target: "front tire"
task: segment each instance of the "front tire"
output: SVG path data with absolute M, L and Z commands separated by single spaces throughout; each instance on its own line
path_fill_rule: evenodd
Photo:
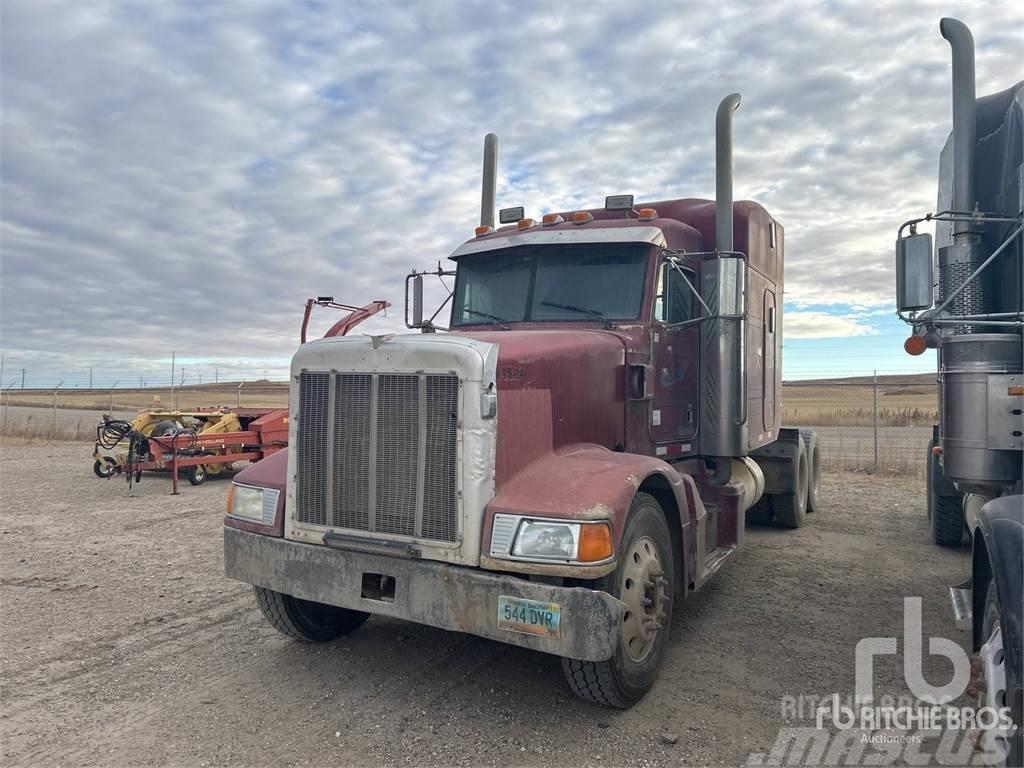
M 570 688 L 580 698 L 608 707 L 627 708 L 639 701 L 652 687 L 659 673 L 669 638 L 675 582 L 675 572 L 670 531 L 660 504 L 649 494 L 639 492 L 633 501 L 620 544 L 620 558 L 617 570 L 597 582 L 593 588 L 608 592 L 627 604 L 614 657 L 601 663 L 562 658 L 563 671 Z
M 261 587 L 253 587 L 262 614 L 273 627 L 283 634 L 296 640 L 311 643 L 329 642 L 354 631 L 365 622 L 369 614 L 348 609 L 308 601 Z
M 984 688 L 978 703 L 980 707 L 1001 708 L 1010 706 L 1012 718 L 1014 714 L 1008 692 L 1016 689 L 1017 685 L 1010 677 L 1010 666 L 1006 664 L 1005 636 L 1002 629 L 1008 623 L 1002 620 L 996 583 L 993 577 L 987 588 L 982 624 L 983 645 L 979 653 L 983 665 Z M 1004 766 L 1021 766 L 1024 762 L 1024 737 L 1020 722 L 1015 722 L 1010 734 L 998 732 L 992 745 L 1005 755 Z M 986 674 L 990 668 L 992 673 L 991 679 Z

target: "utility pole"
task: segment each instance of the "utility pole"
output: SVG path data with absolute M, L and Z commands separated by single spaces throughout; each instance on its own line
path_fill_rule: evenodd
M 215 368 L 215 384 L 220 382 L 219 381 L 219 368 Z
M 0 383 L 1 385 L 4 379 L 3 375 L 4 363 L 4 356 L 0 355 Z
M 25 379 L 26 369 L 22 367 L 21 372 L 21 390 L 25 390 Z
M 173 410 L 175 407 L 175 354 L 172 350 L 172 366 L 170 384 L 170 406 Z
M 113 410 L 113 395 L 114 389 L 119 385 L 119 380 L 112 385 L 109 391 L 109 412 L 112 416 Z
M 93 388 L 93 367 L 90 366 L 89 371 L 89 389 L 92 390 Z M 0 379 L 2 379 L 2 376 L 0 376 Z

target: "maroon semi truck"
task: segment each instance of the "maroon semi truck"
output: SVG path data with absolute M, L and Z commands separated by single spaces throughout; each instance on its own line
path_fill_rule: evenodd
M 609 196 L 604 208 L 527 218 L 521 208 L 503 210 L 494 229 L 496 137 L 486 137 L 481 227 L 450 256 L 455 263 L 449 327 L 440 329 L 422 315 L 422 274 L 411 274 L 414 334 L 327 338 L 303 344 L 291 362 L 289 449 L 237 475 L 224 528 L 226 576 L 252 584 L 263 613 L 276 628 L 299 641 L 329 641 L 354 630 L 372 613 L 476 635 L 560 656 L 568 683 L 576 694 L 603 705 L 629 707 L 652 686 L 663 659 L 675 606 L 704 584 L 743 543 L 746 517 L 796 528 L 815 504 L 821 472 L 815 435 L 780 425 L 784 234 L 781 226 L 756 202 L 732 202 L 731 121 L 739 95 L 723 100 L 717 115 L 717 200 L 680 199 L 634 205 L 631 196 Z

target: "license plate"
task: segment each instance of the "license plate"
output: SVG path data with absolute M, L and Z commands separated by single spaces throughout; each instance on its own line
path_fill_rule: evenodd
M 560 637 L 560 604 L 548 603 L 508 596 L 499 596 L 497 615 L 499 629 L 549 637 Z

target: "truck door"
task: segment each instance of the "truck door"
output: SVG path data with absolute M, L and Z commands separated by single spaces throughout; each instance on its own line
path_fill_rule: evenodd
M 689 451 L 685 444 L 695 437 L 697 430 L 699 386 L 699 325 L 695 324 L 675 329 L 672 325 L 696 318 L 698 305 L 693 292 L 681 275 L 665 261 L 659 264 L 654 317 L 652 328 L 654 378 L 653 399 L 650 416 L 650 431 L 653 441 L 660 444 L 679 444 L 678 452 L 685 453 Z M 683 269 L 692 286 L 697 287 L 697 278 L 693 270 Z
M 764 326 L 763 348 L 764 352 L 763 379 L 763 426 L 767 432 L 775 427 L 777 398 L 776 387 L 776 373 L 777 361 L 776 357 L 777 325 L 776 300 L 775 293 L 766 289 L 764 296 L 763 318 Z

